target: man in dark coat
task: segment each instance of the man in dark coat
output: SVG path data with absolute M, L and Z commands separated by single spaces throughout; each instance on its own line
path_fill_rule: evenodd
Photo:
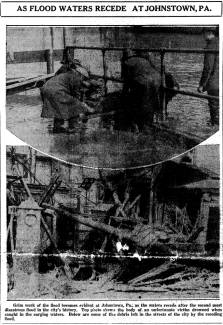
M 123 79 L 124 83 L 123 88 L 123 95 L 127 112 L 126 116 L 130 121 L 134 121 L 137 126 L 141 131 L 145 123 L 151 124 L 153 121 L 154 113 L 160 105 L 159 98 L 160 74 L 151 64 L 149 60 L 143 57 L 136 55 L 129 50 L 127 54 L 127 59 L 123 63 Z
M 74 121 L 79 118 L 83 118 L 84 114 L 88 112 L 94 112 L 88 105 L 81 101 L 81 95 L 83 87 L 87 84 L 84 79 L 88 77 L 87 71 L 82 67 L 78 66 L 74 69 L 68 69 L 68 71 L 62 72 L 56 75 L 45 83 L 41 89 L 41 94 L 43 101 L 43 107 L 41 117 L 50 118 L 54 118 L 54 131 L 59 132 L 68 130 L 72 131 L 74 127 Z
M 211 53 L 205 53 L 204 58 L 203 72 L 202 73 L 198 89 L 198 92 L 203 92 L 207 91 L 208 95 L 215 96 L 219 97 L 219 55 Z M 205 28 L 204 33 L 205 33 L 205 37 L 207 44 L 206 49 L 213 50 L 218 50 L 219 46 L 218 45 L 218 40 L 217 36 L 218 32 L 216 29 L 210 28 Z M 210 112 L 211 124 L 214 125 L 216 124 L 219 125 L 219 100 L 215 99 L 209 99 L 208 101 Z
M 122 76 L 124 81 L 123 92 L 123 100 L 125 101 L 126 111 L 127 112 L 126 116 L 130 121 L 134 121 L 140 131 L 143 129 L 144 125 L 148 125 L 153 123 L 155 113 L 160 113 L 161 109 L 161 72 L 155 67 L 148 54 L 140 53 L 136 55 L 129 49 L 124 55 L 122 70 Z M 178 84 L 169 72 L 166 76 L 167 87 L 175 88 L 179 88 Z M 166 96 L 168 101 L 174 97 L 172 93 Z

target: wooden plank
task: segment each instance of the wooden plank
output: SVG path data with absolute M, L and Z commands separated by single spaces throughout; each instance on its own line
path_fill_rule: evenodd
M 188 272 L 185 273 L 181 270 L 186 267 L 182 265 L 177 265 L 176 268 L 175 273 L 162 279 L 156 279 L 148 281 L 141 283 L 135 284 L 135 286 L 140 287 L 150 285 L 159 284 L 163 285 L 164 284 L 169 285 L 168 281 L 173 281 L 177 282 L 187 278 L 190 276 L 196 277 L 198 273 Z
M 10 63 L 8 60 L 7 64 L 12 64 L 29 63 L 42 62 L 46 62 L 46 50 L 44 49 L 45 50 L 26 51 L 24 51 L 14 52 L 14 56 L 12 62 L 10 59 Z M 56 61 L 58 61 L 62 60 L 63 53 L 63 49 L 55 49 L 53 52 L 53 59 Z M 7 58 L 8 56 L 8 51 L 7 53 Z
M 6 94 L 9 95 L 27 90 L 28 89 L 34 88 L 37 86 L 38 82 L 45 81 L 53 77 L 54 75 L 54 73 L 50 74 L 48 74 L 40 76 L 33 78 L 29 79 L 31 78 L 26 79 L 23 81 L 8 85 L 7 87 L 6 85 Z
M 121 216 L 111 216 L 111 218 L 118 222 L 126 222 L 131 221 L 135 223 L 140 223 L 138 222 L 144 223 L 145 221 L 145 219 L 141 217 L 137 216 L 138 217 L 132 216 L 128 216 L 130 217 L 125 218 Z
M 7 79 L 6 77 L 6 84 L 7 86 L 13 84 L 24 81 L 25 78 L 24 77 L 21 77 L 17 78 L 9 78 Z
M 199 234 L 196 241 L 199 245 L 200 244 L 203 249 L 204 252 L 205 250 L 206 240 L 207 236 L 207 232 L 209 216 L 209 202 L 206 202 L 205 198 L 205 194 L 203 194 L 200 207 L 200 216 L 199 220 L 200 222 L 199 226 L 203 229 Z
M 128 211 L 136 204 L 141 197 L 141 194 L 137 196 L 134 200 L 129 206 L 127 210 Z
M 168 261 L 164 263 L 157 267 L 153 268 L 147 272 L 141 275 L 134 278 L 127 283 L 134 285 L 132 284 L 135 284 L 141 282 L 144 280 L 148 279 L 152 277 L 157 276 L 161 273 L 167 270 L 173 263 L 172 261 Z

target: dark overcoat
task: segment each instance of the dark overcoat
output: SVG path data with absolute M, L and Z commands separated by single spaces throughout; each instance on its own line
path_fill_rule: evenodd
M 208 92 L 210 94 L 217 95 L 219 90 L 219 56 L 218 54 L 206 53 L 204 56 L 204 60 L 203 69 L 199 85 L 203 87 L 203 90 Z M 207 44 L 206 49 L 213 50 L 218 50 L 219 46 L 218 45 L 218 38 L 214 38 L 208 41 L 207 40 Z
M 48 80 L 41 89 L 41 94 L 43 101 L 43 107 L 41 117 L 52 118 L 65 119 L 69 119 L 73 117 L 78 117 L 80 113 L 86 112 L 85 105 L 80 101 L 81 93 L 81 89 L 83 78 L 79 72 L 74 70 L 61 73 Z
M 124 61 L 123 65 L 122 76 L 124 80 L 123 95 L 127 107 L 128 119 L 135 122 L 140 127 L 148 123 L 152 123 L 154 114 L 162 111 L 161 102 L 162 98 L 161 85 L 161 73 L 159 69 L 157 69 L 149 58 L 145 58 L 134 56 Z M 171 73 L 165 73 L 165 83 L 168 88 L 175 88 L 179 89 L 179 85 Z M 166 110 L 168 102 L 175 96 L 175 91 L 168 90 L 166 93 Z
M 124 81 L 123 91 L 123 95 L 127 98 L 127 102 L 129 118 L 132 118 L 139 126 L 145 124 L 145 122 L 151 123 L 153 120 L 153 116 L 155 111 L 159 110 L 160 106 L 160 91 L 161 77 L 160 73 L 153 65 L 148 59 L 141 57 L 134 56 L 126 60 L 123 64 L 123 73 L 122 73 Z

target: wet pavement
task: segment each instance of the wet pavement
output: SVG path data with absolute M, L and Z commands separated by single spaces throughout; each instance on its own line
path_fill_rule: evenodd
M 99 126 L 99 118 L 95 118 L 88 121 L 86 129 L 73 134 L 66 134 L 60 133 L 56 134 L 52 133 L 52 128 L 53 120 L 40 118 L 41 110 L 41 104 L 39 96 L 32 91 L 32 95 L 20 94 L 7 97 L 7 127 L 12 133 L 28 144 L 44 153 L 48 154 L 65 161 L 73 163 L 92 167 L 117 168 L 126 168 L 151 164 L 168 159 L 182 153 L 190 148 L 190 143 L 189 145 L 182 141 L 161 130 L 154 132 L 148 129 L 146 133 L 137 135 L 132 132 L 116 131 L 111 131 L 107 129 L 101 129 Z M 190 119 L 194 122 L 192 116 L 188 115 L 189 122 L 185 123 L 184 116 L 173 119 L 171 109 L 167 123 L 170 128 L 183 133 L 193 130 L 189 123 Z M 205 125 L 201 128 L 197 128 L 198 121 L 192 124 L 196 136 L 203 140 L 213 134 L 217 130 Z M 175 104 L 176 98 L 172 104 Z

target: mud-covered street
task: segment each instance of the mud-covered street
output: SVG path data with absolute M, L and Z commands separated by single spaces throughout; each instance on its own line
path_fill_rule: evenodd
M 167 260 L 162 262 L 160 267 L 151 267 L 154 261 L 148 260 L 147 266 L 142 262 L 140 267 L 140 262 L 136 260 L 129 264 L 121 260 L 116 264 L 104 265 L 107 271 L 103 273 L 97 273 L 95 279 L 92 279 L 92 271 L 89 266 L 85 268 L 80 269 L 76 277 L 77 280 L 70 280 L 57 269 L 43 274 L 22 275 L 18 284 L 8 295 L 9 300 L 19 299 L 25 297 L 28 299 L 59 299 L 86 300 L 86 296 L 88 300 L 138 300 L 165 299 L 206 298 L 219 298 L 219 278 L 217 262 L 204 261 L 203 266 L 193 266 L 194 262 L 181 263 L 171 262 Z M 136 274 L 140 274 L 140 270 L 148 269 L 146 275 L 143 279 L 142 275 L 136 276 Z M 127 269 L 127 265 L 131 267 L 131 271 Z M 209 264 L 209 268 L 205 267 Z M 211 263 L 213 265 L 210 269 Z
M 7 97 L 7 126 L 10 131 L 24 141 L 28 138 L 29 144 L 43 152 L 61 159 L 61 160 L 91 167 L 124 168 L 135 167 L 141 165 L 148 165 L 168 159 L 178 155 L 189 149 L 193 146 L 194 142 L 186 139 L 196 139 L 197 143 L 207 138 L 216 132 L 219 128 L 206 125 L 209 115 L 207 103 L 198 99 L 194 100 L 190 99 L 186 100 L 179 94 L 170 104 L 168 118 L 164 123 L 170 131 L 163 129 L 159 130 L 159 128 L 154 131 L 148 128 L 145 133 L 135 134 L 132 132 L 102 129 L 100 125 L 100 118 L 91 118 L 87 123 L 84 130 L 77 131 L 73 134 L 56 134 L 52 133 L 53 123 L 52 119 L 41 118 L 41 102 L 39 94 L 39 90 L 18 94 Z

